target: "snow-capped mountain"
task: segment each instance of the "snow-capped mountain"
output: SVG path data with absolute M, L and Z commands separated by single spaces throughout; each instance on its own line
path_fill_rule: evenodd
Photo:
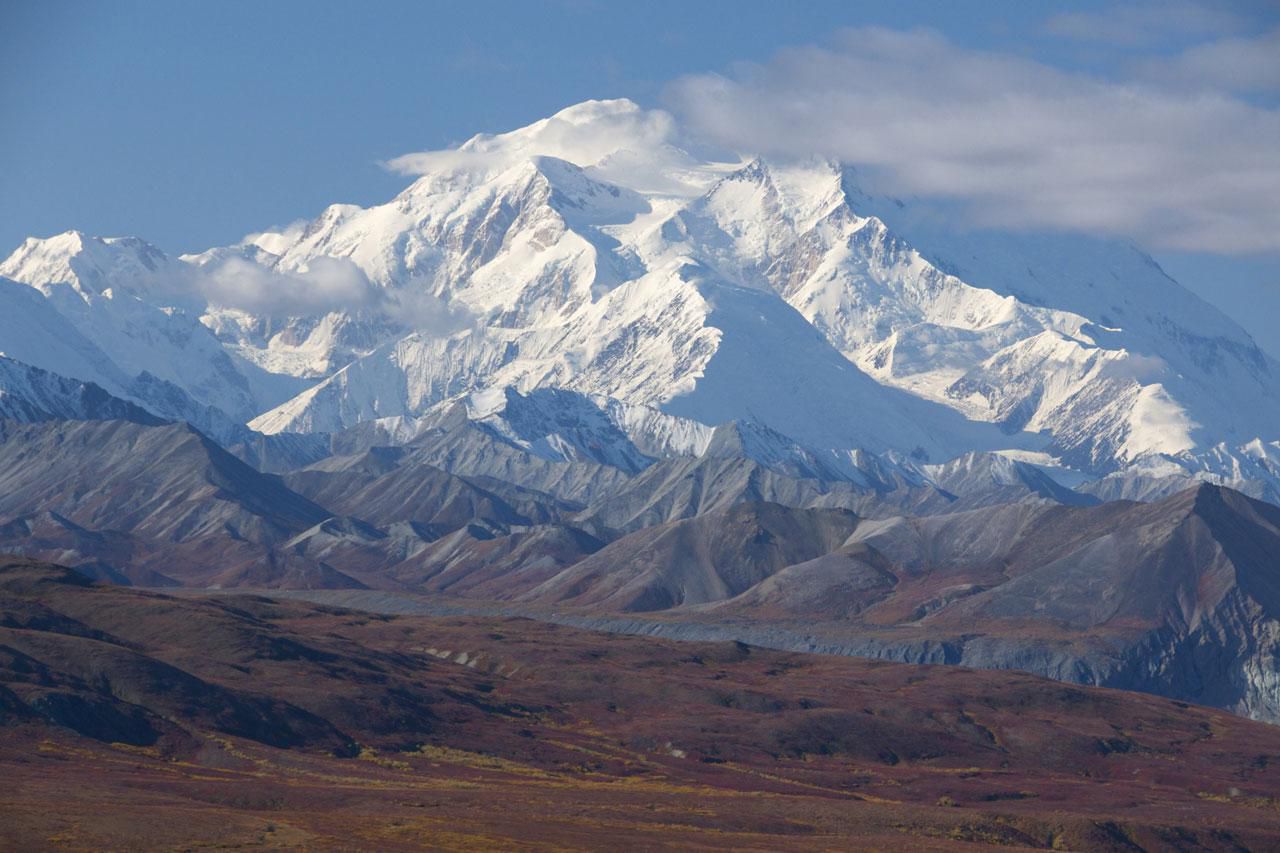
M 839 455 L 861 450 L 935 466 L 972 451 L 1023 450 L 1099 476 L 1173 459 L 1181 469 L 1277 478 L 1277 468 L 1250 450 L 1280 439 L 1280 369 L 1237 325 L 1168 278 L 1147 256 L 1125 243 L 976 231 L 925 216 L 912 204 L 867 193 L 853 168 L 823 161 L 783 163 L 742 156 L 711 159 L 690 152 L 670 118 L 625 100 L 582 103 L 513 133 L 476 137 L 456 149 L 405 158 L 419 177 L 392 201 L 370 208 L 334 204 L 308 224 L 252 235 L 241 244 L 174 259 L 136 238 L 100 240 L 73 233 L 24 243 L 0 271 L 29 289 L 0 281 L 0 352 L 141 402 L 139 376 L 262 433 L 335 433 L 375 420 L 404 432 L 459 403 L 507 440 L 545 458 L 586 459 L 636 471 L 657 457 L 702 455 L 719 423 L 754 424 L 839 469 Z M 69 330 L 44 352 L 28 332 L 37 325 Z M 762 455 L 780 452 L 773 442 L 757 442 Z
M 55 420 L 123 420 L 155 425 L 163 422 L 142 407 L 113 396 L 96 384 L 67 378 L 0 355 L 0 418 L 24 422 L 37 422 Z
M 25 309 L 58 314 L 60 324 L 72 326 L 76 348 L 83 350 L 86 339 L 95 348 L 93 377 L 82 367 L 60 370 L 66 364 L 44 364 L 40 349 L 58 349 L 61 341 L 40 341 L 18 357 L 74 377 L 93 380 L 116 392 L 128 393 L 129 382 L 142 374 L 179 388 L 199 404 L 214 407 L 242 424 L 288 389 L 297 387 L 296 381 L 271 376 L 231 354 L 198 319 L 206 304 L 189 263 L 171 259 L 152 245 L 135 238 L 94 238 L 72 231 L 44 240 L 29 239 L 0 265 L 0 275 L 28 285 L 44 297 L 46 305 L 32 310 L 29 297 Z
M 90 383 L 115 398 L 137 404 L 162 419 L 188 421 L 220 441 L 231 443 L 242 440 L 248 429 L 239 421 L 215 406 L 196 401 L 185 389 L 144 369 L 132 376 L 82 331 L 75 320 L 84 318 L 79 312 L 63 313 L 36 289 L 0 277 L 0 356 L 49 372 L 50 381 L 68 388 Z M 34 411 L 46 411 L 42 392 L 10 373 L 0 377 L 0 391 Z M 169 375 L 185 375 L 180 361 L 168 360 Z M 137 330 L 146 337 L 152 337 L 144 326 Z M 202 365 L 191 373 L 198 375 Z
M 1080 486 L 1082 490 L 1105 500 L 1127 499 L 1148 501 L 1162 499 L 1199 483 L 1207 483 L 1229 487 L 1255 498 L 1280 505 L 1280 442 L 1255 440 L 1236 447 L 1223 443 L 1195 452 L 1189 451 L 1177 454 L 1151 454 L 1140 457 L 1126 468 Z

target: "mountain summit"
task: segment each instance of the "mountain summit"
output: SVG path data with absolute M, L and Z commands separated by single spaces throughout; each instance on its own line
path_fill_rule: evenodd
M 1172 281 L 1151 259 L 1129 245 L 1081 238 L 938 228 L 909 204 L 864 192 L 854 168 L 826 161 L 778 162 L 747 156 L 707 157 L 686 143 L 670 115 L 620 100 L 585 102 L 510 133 L 476 136 L 454 149 L 406 155 L 389 164 L 415 178 L 394 200 L 371 208 L 335 204 L 304 225 L 252 235 L 239 245 L 172 259 L 140 240 L 66 235 L 27 242 L 0 265 L 0 273 L 35 289 L 72 328 L 75 353 L 29 348 L 10 355 L 147 405 L 133 380 L 143 372 L 165 384 L 169 417 L 213 411 L 262 433 L 334 433 L 382 418 L 417 418 L 494 388 L 522 395 L 551 388 L 610 406 L 663 413 L 706 425 L 753 422 L 818 452 L 868 450 L 937 465 L 968 452 L 1011 451 L 1098 477 L 1200 476 L 1227 482 L 1234 461 L 1265 482 L 1280 478 L 1248 448 L 1280 439 L 1280 369 L 1240 327 Z M 33 311 L 29 300 L 0 287 L 4 310 Z M 273 293 L 236 305 L 234 293 Z

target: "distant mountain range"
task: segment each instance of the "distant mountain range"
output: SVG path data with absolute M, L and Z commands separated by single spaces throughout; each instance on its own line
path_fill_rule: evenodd
M 866 190 L 856 170 L 843 164 L 700 156 L 635 103 L 584 102 L 528 127 L 416 158 L 422 173 L 394 200 L 370 209 L 334 204 L 314 220 L 176 258 L 137 238 L 96 238 L 74 232 L 26 242 L 0 264 L 0 547 L 122 585 L 301 590 L 375 608 L 441 601 L 604 628 L 930 662 L 1024 669 L 1059 679 L 1148 690 L 1280 722 L 1280 366 L 1237 325 L 1177 284 L 1140 250 L 1120 242 L 977 230 Z
M 383 418 L 417 418 L 466 396 L 556 390 L 585 394 L 606 410 L 657 411 L 713 426 L 732 420 L 757 422 L 816 450 L 891 452 L 936 465 L 973 450 L 1016 450 L 1086 476 L 1201 477 L 1269 496 L 1280 479 L 1280 369 L 1236 324 L 1171 280 L 1151 259 L 1129 245 L 1076 238 L 986 232 L 934 221 L 907 202 L 866 194 L 855 170 L 836 164 L 700 159 L 677 147 L 676 132 L 655 143 L 649 114 L 629 101 L 586 102 L 509 134 L 476 137 L 455 150 L 423 159 L 423 175 L 391 202 L 368 209 L 335 204 L 310 223 L 254 235 L 239 245 L 174 259 L 138 238 L 94 238 L 74 232 L 26 242 L 0 264 L 0 275 L 30 287 L 0 286 L 0 348 L 9 357 L 114 393 L 234 443 L 244 423 L 261 433 L 331 433 Z M 1123 481 L 1099 487 L 1105 495 L 1135 492 Z

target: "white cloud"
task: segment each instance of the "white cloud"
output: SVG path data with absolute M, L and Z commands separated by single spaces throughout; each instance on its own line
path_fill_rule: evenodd
M 487 171 L 502 168 L 520 160 L 539 155 L 555 157 L 583 166 L 591 165 L 624 149 L 657 147 L 668 141 L 674 133 L 674 121 L 669 114 L 660 110 L 644 110 L 629 100 L 586 101 L 565 109 L 551 117 L 510 133 L 477 135 L 456 149 L 409 153 L 388 161 L 383 165 L 395 172 L 412 175 L 459 170 Z
M 1172 36 L 1210 37 L 1239 30 L 1245 24 L 1241 17 L 1220 3 L 1215 6 L 1184 0 L 1167 0 L 1163 2 L 1115 4 L 1097 12 L 1066 12 L 1057 14 L 1048 19 L 1043 29 L 1050 34 L 1067 38 L 1129 46 L 1152 44 Z
M 1125 357 L 1104 362 L 1099 375 L 1104 378 L 1130 379 L 1146 384 L 1160 380 L 1169 374 L 1169 365 L 1165 360 L 1157 356 L 1133 352 L 1128 352 Z
M 788 49 L 766 64 L 740 68 L 733 76 L 698 75 L 680 79 L 669 88 L 669 102 L 690 128 L 719 144 L 774 157 L 827 156 L 870 169 L 887 192 L 957 200 L 978 225 L 1048 227 L 1136 237 L 1153 246 L 1232 253 L 1280 249 L 1280 114 L 1219 92 L 1174 90 L 1136 82 L 1113 82 L 1066 72 L 1024 58 L 964 49 L 933 32 L 870 28 L 843 31 L 829 46 Z
M 242 245 L 252 244 L 274 254 L 282 254 L 299 240 L 310 222 L 304 219 L 299 219 L 283 227 L 273 227 L 260 232 L 256 232 L 246 235 L 241 241 Z
M 274 316 L 317 316 L 333 311 L 353 312 L 379 316 L 402 328 L 444 335 L 474 327 L 478 319 L 464 306 L 439 300 L 411 281 L 399 289 L 385 289 L 372 284 L 360 268 L 348 259 L 321 257 L 313 259 L 304 270 L 288 273 L 273 271 L 242 257 L 232 256 L 203 266 L 190 268 L 191 279 L 183 286 L 198 293 L 212 305 Z
M 318 258 L 310 262 L 306 270 L 290 274 L 274 272 L 243 258 L 231 257 L 200 270 L 197 274 L 196 286 L 204 297 L 215 305 L 238 308 L 249 312 L 293 316 L 322 314 L 336 310 L 357 310 L 375 305 L 379 300 L 379 291 L 353 262 L 335 258 Z
M 1138 64 L 1138 74 L 1149 81 L 1191 89 L 1215 89 L 1243 93 L 1280 91 L 1280 28 L 1259 36 L 1225 38 L 1192 46 L 1176 56 L 1147 59 Z
M 411 283 L 407 288 L 391 291 L 385 291 L 377 307 L 386 318 L 399 326 L 434 335 L 447 335 L 467 329 L 475 328 L 478 324 L 478 318 L 464 306 L 456 302 L 447 302 L 431 295 L 421 288 L 415 288 Z

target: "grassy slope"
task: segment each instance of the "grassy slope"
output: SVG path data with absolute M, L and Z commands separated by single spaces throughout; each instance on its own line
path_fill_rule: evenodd
M 0 678 L 9 697 L 0 703 L 0 773 L 9 782 L 0 801 L 2 846 L 149 847 L 197 844 L 378 847 L 693 846 L 773 849 L 860 845 L 923 848 L 967 841 L 1093 849 L 1273 847 L 1280 843 L 1280 729 L 1152 696 L 1069 686 L 1024 675 L 774 652 L 732 644 L 689 644 L 595 633 L 523 620 L 382 617 L 267 599 L 175 599 L 118 588 L 85 586 L 56 569 L 21 563 L 0 570 Z M 95 739 L 49 723 L 39 697 L 61 693 L 140 717 L 146 726 L 122 729 L 135 743 L 113 743 L 109 730 Z M 176 700 L 164 668 L 174 668 L 193 680 Z M 93 715 L 61 719 L 87 731 Z

